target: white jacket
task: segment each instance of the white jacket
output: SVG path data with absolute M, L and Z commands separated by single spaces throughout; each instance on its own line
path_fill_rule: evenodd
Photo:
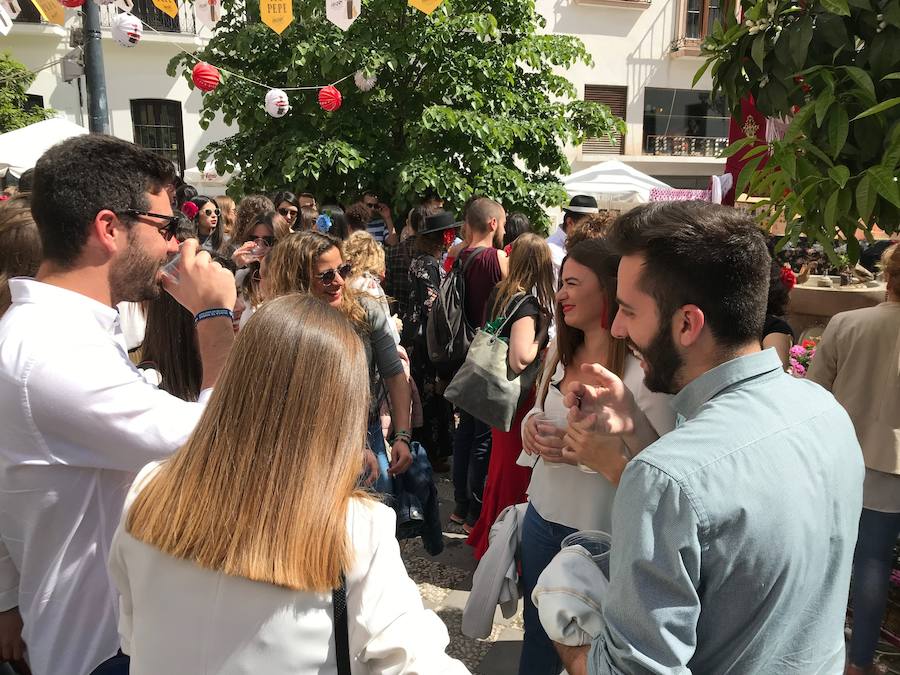
M 189 673 L 193 675 L 236 675 L 253 671 L 270 675 L 332 675 L 337 672 L 334 645 L 331 595 L 302 592 L 215 572 L 167 555 L 127 534 L 121 522 L 113 540 L 109 566 L 110 574 L 121 595 L 119 626 L 122 650 L 131 656 L 130 675 L 156 675 L 160 673 Z M 444 654 L 449 640 L 446 628 L 437 615 L 423 608 L 418 589 L 406 573 L 395 535 L 395 512 L 381 503 L 352 500 L 347 514 L 348 531 L 356 558 L 345 578 L 352 674 L 469 675 L 464 665 Z M 127 497 L 125 514 L 144 481 L 158 465 L 150 465 L 141 472 Z
M 462 631 L 467 637 L 480 639 L 487 638 L 491 633 L 496 605 L 500 605 L 504 617 L 509 618 L 516 612 L 519 598 L 521 594 L 518 585 L 517 554 L 521 540 L 521 530 L 528 504 L 524 503 L 505 507 L 492 526 L 489 535 L 489 547 L 480 561 L 474 574 L 472 589 L 463 614 Z

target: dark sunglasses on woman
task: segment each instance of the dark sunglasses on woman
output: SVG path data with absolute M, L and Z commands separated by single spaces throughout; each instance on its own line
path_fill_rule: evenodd
M 298 210 L 294 209 L 284 208 L 279 208 L 278 213 L 282 216 L 286 218 L 295 218 L 298 214 Z
M 330 269 L 322 273 L 315 275 L 324 285 L 330 285 L 336 280 L 336 276 L 340 275 L 342 279 L 347 279 L 352 272 L 352 264 L 348 262 L 336 268 Z
M 213 214 L 218 217 L 220 214 L 220 209 L 216 208 L 217 209 L 204 209 L 203 213 L 208 217 L 213 215 Z

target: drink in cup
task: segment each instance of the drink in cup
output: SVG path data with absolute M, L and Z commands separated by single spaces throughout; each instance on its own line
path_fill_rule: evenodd
M 591 556 L 594 563 L 598 566 L 608 580 L 609 578 L 609 558 L 611 546 L 611 538 L 609 534 L 598 530 L 585 530 L 570 534 L 563 539 L 561 548 L 565 548 L 569 546 L 579 545 L 586 549 Z
M 536 420 L 539 425 L 555 426 L 556 432 L 560 438 L 564 435 L 568 425 L 566 410 L 557 413 L 545 411 L 536 413 Z M 564 465 L 557 462 L 550 462 L 544 461 L 544 465 L 548 468 L 557 469 Z M 545 433 L 541 432 L 540 435 L 548 435 Z
M 170 282 L 177 285 L 179 283 L 180 271 L 181 249 L 179 244 L 179 251 L 173 255 L 161 269 L 162 274 L 170 280 Z

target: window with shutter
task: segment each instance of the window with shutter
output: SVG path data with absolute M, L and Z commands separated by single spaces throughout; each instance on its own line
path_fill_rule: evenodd
M 185 168 L 185 158 L 181 103 L 174 101 L 149 99 L 131 100 L 131 109 L 135 144 L 151 150 L 168 159 L 175 165 L 179 174 L 183 175 Z
M 627 87 L 621 86 L 591 85 L 585 85 L 584 100 L 597 102 L 608 106 L 614 115 L 624 120 L 626 115 Z M 624 154 L 624 135 L 614 134 L 612 143 L 607 136 L 599 138 L 586 138 L 583 144 L 581 152 L 589 154 Z

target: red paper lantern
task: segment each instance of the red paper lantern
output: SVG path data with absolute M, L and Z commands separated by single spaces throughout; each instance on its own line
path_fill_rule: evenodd
M 199 62 L 192 68 L 192 79 L 194 83 L 201 91 L 206 92 L 214 90 L 220 82 L 220 74 L 217 68 L 205 62 Z
M 83 5 L 85 0 L 59 0 L 62 5 L 68 8 L 75 8 L 79 7 Z
M 319 91 L 318 98 L 319 104 L 322 109 L 328 112 L 333 112 L 340 108 L 342 104 L 342 96 L 340 92 L 336 87 L 330 85 L 323 88 Z

